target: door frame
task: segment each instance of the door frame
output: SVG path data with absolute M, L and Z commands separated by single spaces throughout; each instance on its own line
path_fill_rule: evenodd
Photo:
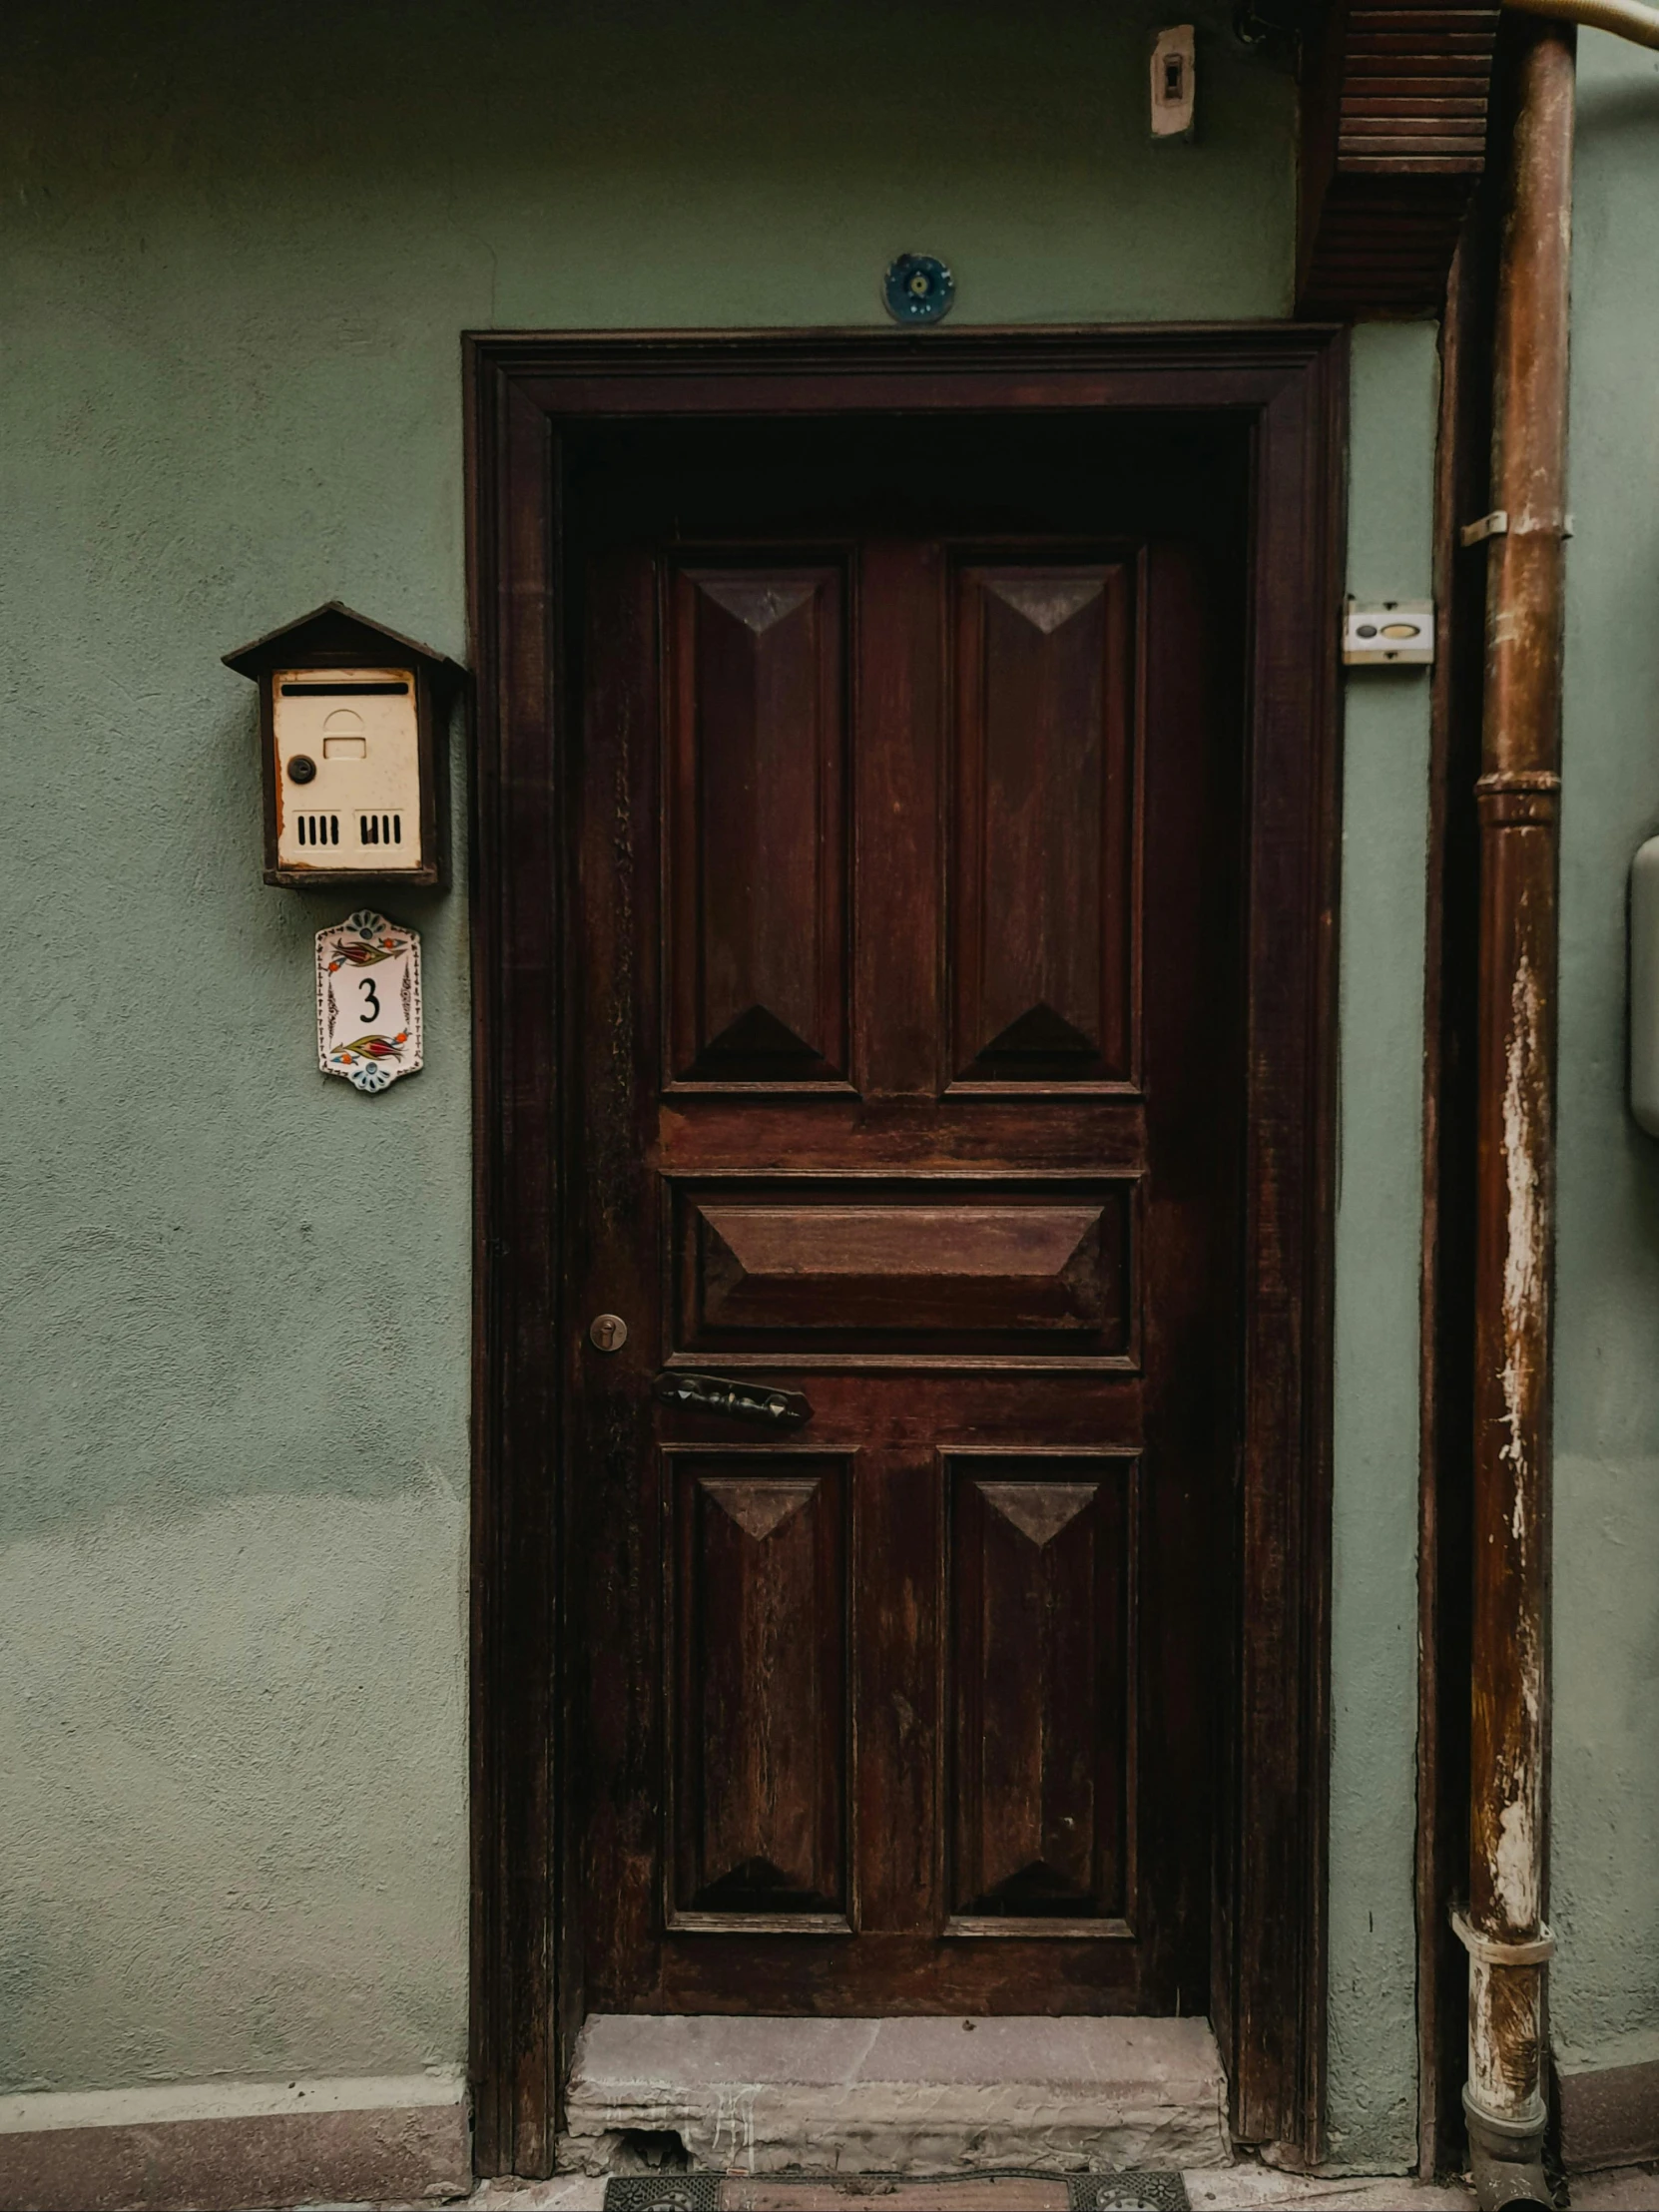
M 559 1787 L 568 1734 L 561 1696 L 555 1541 L 559 1520 L 558 1369 L 560 1193 L 556 1143 L 564 931 L 559 443 L 562 427 L 630 419 L 825 417 L 864 411 L 1130 410 L 1233 418 L 1253 458 L 1245 775 L 1246 1114 L 1242 1166 L 1241 1407 L 1234 1496 L 1235 1618 L 1216 1868 L 1212 2017 L 1228 2068 L 1234 2135 L 1302 2162 L 1320 2155 L 1325 2067 L 1337 905 L 1340 840 L 1340 618 L 1347 350 L 1340 327 L 1279 323 L 1060 330 L 471 335 L 466 341 L 467 547 L 475 702 L 469 771 L 474 1079 L 474 1293 L 471 1652 L 471 2069 L 479 2172 L 551 2172 L 561 2088 L 583 2001 Z

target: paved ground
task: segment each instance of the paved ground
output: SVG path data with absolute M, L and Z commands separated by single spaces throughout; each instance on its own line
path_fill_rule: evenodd
M 1319 2212 L 1472 2212 L 1473 2192 L 1459 2186 L 1441 2187 L 1397 2177 L 1328 2179 L 1286 2175 L 1254 2164 L 1191 2172 L 1185 2177 L 1194 2212 L 1246 2212 L 1256 2207 L 1306 2207 Z M 477 2212 L 602 2212 L 604 2183 L 588 2177 L 575 2176 L 534 2184 L 485 2183 L 467 2202 Z M 1574 2178 L 1570 2186 L 1571 2212 L 1659 2212 L 1659 2168 L 1632 2168 Z M 866 2194 L 850 2179 L 833 2197 L 841 2212 L 902 2212 L 905 2192 L 891 2187 L 879 2194 Z M 429 2207 L 409 2208 L 409 2212 L 432 2212 Z

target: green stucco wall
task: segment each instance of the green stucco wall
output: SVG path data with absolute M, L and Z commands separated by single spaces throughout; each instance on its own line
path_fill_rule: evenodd
M 1565 685 L 1554 1552 L 1554 1766 L 1551 1918 L 1561 1946 L 1550 1979 L 1554 2042 L 1564 2066 L 1659 2060 L 1659 1144 L 1631 1121 L 1626 1108 L 1626 875 L 1634 848 L 1659 830 L 1659 428 L 1654 366 L 1659 340 L 1659 57 L 1589 31 L 1581 34 L 1573 313 L 1567 655 Z
M 332 595 L 464 658 L 459 333 L 469 327 L 879 324 L 878 271 L 905 246 L 952 262 L 962 322 L 1232 318 L 1289 308 L 1294 107 L 1285 75 L 1231 44 L 1225 6 L 1201 11 L 1201 139 L 1188 148 L 1145 139 L 1145 15 L 1084 0 L 735 0 L 559 6 L 23 3 L 4 79 L 3 573 L 5 1016 L 0 1021 L 8 1228 L 0 1263 L 12 1369 L 0 1556 L 0 2085 L 65 2089 L 222 2076 L 388 2072 L 459 2060 L 465 2045 L 465 1553 L 468 1194 L 464 892 L 389 902 L 426 932 L 428 1068 L 372 1102 L 313 1071 L 309 934 L 352 901 L 262 887 L 251 689 L 218 666 L 221 652 Z M 1424 686 L 1410 677 L 1354 686 L 1347 821 L 1346 1103 L 1341 1237 L 1332 2120 L 1346 2160 L 1398 2163 L 1410 2139 L 1411 1527 Z M 1355 579 L 1380 593 L 1422 589 L 1433 337 L 1425 328 L 1359 334 L 1352 528 Z
M 1414 2159 L 1416 2119 L 1413 1869 L 1423 981 L 1429 709 L 1427 669 L 1351 669 L 1345 689 L 1339 1165 L 1337 1240 L 1329 2036 L 1329 2156 L 1335 2165 L 1403 2167 Z M 1431 593 L 1432 468 L 1438 376 L 1435 326 L 1369 324 L 1354 331 L 1349 492 L 1349 587 L 1358 597 L 1426 599 Z

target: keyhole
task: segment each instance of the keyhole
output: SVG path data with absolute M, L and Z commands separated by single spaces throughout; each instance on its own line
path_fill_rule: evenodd
M 1180 55 L 1167 55 L 1164 59 L 1164 100 L 1169 103 L 1179 103 L 1183 97 L 1182 88 L 1183 64 Z
M 600 1353 L 616 1353 L 622 1349 L 628 1339 L 628 1328 L 622 1318 L 614 1314 L 602 1313 L 594 1318 L 589 1329 L 590 1341 Z

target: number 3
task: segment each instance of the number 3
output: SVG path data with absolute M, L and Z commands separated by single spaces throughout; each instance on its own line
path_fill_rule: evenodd
M 362 1017 L 369 1020 L 376 1020 L 380 1017 L 381 1009 L 375 990 L 374 981 L 369 978 L 362 978 L 358 986 L 365 996 L 366 1002 Z

